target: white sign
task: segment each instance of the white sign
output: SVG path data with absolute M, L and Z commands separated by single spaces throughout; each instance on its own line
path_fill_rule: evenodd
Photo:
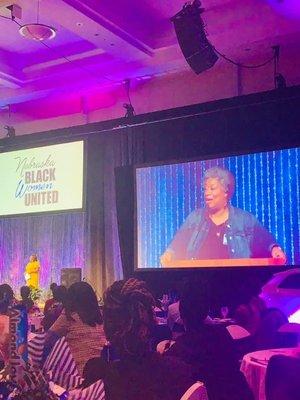
M 83 141 L 74 142 L 8 152 L 0 154 L 0 215 L 4 216 L 18 214 L 55 211 L 73 209 L 80 209 L 83 205 L 83 161 L 84 145 Z

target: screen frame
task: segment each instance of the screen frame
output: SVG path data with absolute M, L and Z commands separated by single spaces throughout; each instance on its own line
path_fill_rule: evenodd
M 47 142 L 33 143 L 29 143 L 25 145 L 15 146 L 11 148 L 7 149 L 0 149 L 0 155 L 3 154 L 12 152 L 17 151 L 33 149 L 37 148 L 70 143 L 79 142 L 83 142 L 83 168 L 82 191 L 82 207 L 78 208 L 67 209 L 48 211 L 44 211 L 24 213 L 20 213 L 5 215 L 0 215 L 0 219 L 5 219 L 23 217 L 29 217 L 34 216 L 62 214 L 69 213 L 84 212 L 86 211 L 87 197 L 87 160 L 88 156 L 87 147 L 87 138 L 77 138 L 75 139 L 59 140 Z
M 283 146 L 279 145 L 275 146 L 274 145 L 263 149 L 260 146 L 249 151 L 245 150 L 234 152 L 226 151 L 197 157 L 189 158 L 171 159 L 162 161 L 137 164 L 133 165 L 133 179 L 134 201 L 134 230 L 133 234 L 134 246 L 134 273 L 157 271 L 202 271 L 218 271 L 222 270 L 231 271 L 242 269 L 243 270 L 262 270 L 267 269 L 274 272 L 279 272 L 287 269 L 300 267 L 300 264 L 289 264 L 274 266 L 260 266 L 256 265 L 252 266 L 242 266 L 238 267 L 234 266 L 202 267 L 167 267 L 169 268 L 161 267 L 138 267 L 138 232 L 137 227 L 138 223 L 137 218 L 137 169 L 151 167 L 165 166 L 175 164 L 179 164 L 217 159 L 222 158 L 238 156 L 244 156 L 259 153 L 265 153 L 273 151 L 287 150 L 289 149 L 300 148 L 300 146 L 291 145 Z

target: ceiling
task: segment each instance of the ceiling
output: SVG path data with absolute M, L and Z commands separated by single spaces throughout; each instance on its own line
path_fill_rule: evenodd
M 0 17 L 0 106 L 4 107 L 10 104 L 24 103 L 51 95 L 80 94 L 96 86 L 105 90 L 111 86 L 120 85 L 125 79 L 140 80 L 188 68 L 180 51 L 170 18 L 182 8 L 185 0 L 0 0 L 0 15 L 7 16 L 6 5 L 17 4 L 22 8 L 22 17 L 13 21 Z M 253 59 L 262 61 L 270 57 L 272 53 L 271 46 L 276 44 L 300 50 L 300 0 L 202 0 L 202 6 L 206 9 L 203 15 L 210 41 L 222 52 L 240 62 L 246 62 Z M 24 38 L 18 33 L 19 25 L 36 22 L 38 16 L 40 23 L 53 26 L 57 32 L 56 38 L 42 43 Z

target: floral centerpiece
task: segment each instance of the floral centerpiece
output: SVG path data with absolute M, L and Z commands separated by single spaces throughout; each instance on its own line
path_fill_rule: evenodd
M 43 374 L 40 369 L 33 368 L 30 364 L 27 364 L 24 373 L 23 382 L 18 384 L 10 380 L 9 367 L 1 372 L 0 379 L 0 399 L 6 400 L 10 399 L 17 400 L 58 400 L 59 398 L 50 390 L 49 383 L 47 379 Z

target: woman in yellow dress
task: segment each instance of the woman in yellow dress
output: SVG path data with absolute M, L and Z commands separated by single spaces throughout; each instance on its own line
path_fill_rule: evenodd
M 29 261 L 25 268 L 25 274 L 26 285 L 33 288 L 38 289 L 39 285 L 39 276 L 40 264 L 37 258 L 37 254 L 32 254 L 30 257 Z

